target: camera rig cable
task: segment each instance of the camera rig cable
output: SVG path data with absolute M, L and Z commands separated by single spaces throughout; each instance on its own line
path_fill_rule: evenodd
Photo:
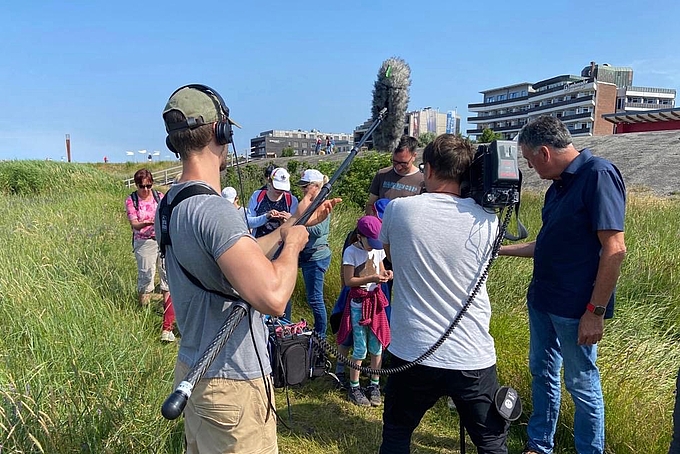
M 512 204 L 500 210 L 501 217 L 505 209 L 505 216 L 502 224 L 492 246 L 490 258 L 475 286 L 463 306 L 447 329 L 437 341 L 426 351 L 413 361 L 394 368 L 380 369 L 375 369 L 368 367 L 359 366 L 345 356 L 341 354 L 335 346 L 328 343 L 325 339 L 320 337 L 316 331 L 312 331 L 312 339 L 317 350 L 323 349 L 332 354 L 339 360 L 351 368 L 366 374 L 378 375 L 385 376 L 405 371 L 421 363 L 435 352 L 445 341 L 451 334 L 458 325 L 470 307 L 481 287 L 487 278 L 491 267 L 497 257 L 505 234 L 512 215 Z

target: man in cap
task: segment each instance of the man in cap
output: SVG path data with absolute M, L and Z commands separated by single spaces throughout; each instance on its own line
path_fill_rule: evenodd
M 280 167 L 274 169 L 269 176 L 266 189 L 258 189 L 252 195 L 249 201 L 247 209 L 247 216 L 249 228 L 253 229 L 253 235 L 257 238 L 272 232 L 282 224 L 287 221 L 291 214 L 296 210 L 298 203 L 297 198 L 290 193 L 290 175 L 286 169 Z
M 474 155 L 470 142 L 450 134 L 442 134 L 427 146 L 423 153 L 423 171 L 426 193 L 392 200 L 385 209 L 380 237 L 387 255 L 393 261 L 394 289 L 390 324 L 395 335 L 388 349 L 392 355 L 390 367 L 399 367 L 418 358 L 439 341 L 468 299 L 469 293 L 477 285 L 490 258 L 498 227 L 496 214 L 487 212 L 471 198 L 461 198 L 460 181 L 468 171 Z M 448 338 L 432 354 L 417 365 L 403 372 L 389 376 L 385 390 L 381 454 L 409 453 L 411 436 L 425 413 L 441 397 L 450 395 L 457 408 L 461 421 L 480 453 L 493 454 L 506 454 L 507 423 L 495 409 L 494 396 L 499 387 L 496 370 L 496 358 L 494 341 L 489 332 L 491 307 L 485 283 L 481 283 L 472 303 Z
M 172 94 L 163 112 L 169 146 L 182 160 L 182 177 L 165 196 L 169 204 L 183 189 L 198 185 L 213 191 L 215 195 L 201 194 L 186 198 L 175 206 L 167 226 L 172 242 L 166 249 L 166 265 L 178 323 L 182 336 L 175 371 L 175 387 L 179 384 L 206 349 L 231 312 L 232 301 L 224 294 L 237 294 L 251 305 L 248 318 L 237 325 L 231 337 L 202 378 L 196 384 L 184 412 L 185 437 L 187 453 L 277 453 L 276 422 L 270 409 L 274 406 L 266 342 L 267 332 L 263 320 L 264 314 L 277 315 L 282 312 L 295 287 L 298 255 L 308 239 L 306 227 L 289 224 L 255 240 L 248 232 L 244 218 L 238 215 L 235 206 L 220 196 L 220 172 L 226 165 L 233 121 L 223 100 L 213 89 L 200 85 L 184 86 Z M 310 224 L 322 221 L 339 200 L 326 201 L 313 215 Z M 299 208 L 305 209 L 311 202 L 304 198 Z M 156 216 L 156 230 L 161 231 L 160 216 Z M 274 261 L 268 260 L 278 249 L 280 253 Z M 294 221 L 300 214 L 296 213 L 290 220 Z

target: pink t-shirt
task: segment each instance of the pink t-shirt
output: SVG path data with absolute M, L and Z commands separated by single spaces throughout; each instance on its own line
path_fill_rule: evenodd
M 139 199 L 139 210 L 135 209 L 131 196 L 128 196 L 125 203 L 126 206 L 127 216 L 129 220 L 141 222 L 154 222 L 156 211 L 158 205 L 153 196 L 148 200 Z M 133 229 L 133 240 L 144 240 L 152 238 L 155 238 L 154 224 L 151 224 L 139 230 Z M 164 194 L 159 192 L 158 194 L 160 199 L 163 199 Z

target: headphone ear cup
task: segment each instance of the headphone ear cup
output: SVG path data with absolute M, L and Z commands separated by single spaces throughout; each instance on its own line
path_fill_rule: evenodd
M 216 124 L 215 136 L 217 143 L 221 145 L 224 145 L 232 142 L 232 136 L 233 132 L 231 126 L 231 124 L 227 121 L 221 121 Z
M 179 153 L 175 148 L 172 143 L 169 136 L 166 136 L 166 145 L 168 149 L 172 152 L 177 155 L 179 155 Z

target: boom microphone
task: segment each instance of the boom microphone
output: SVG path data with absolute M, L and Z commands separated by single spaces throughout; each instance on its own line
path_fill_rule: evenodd
M 382 109 L 387 108 L 387 115 L 380 126 L 373 135 L 374 148 L 381 151 L 393 151 L 404 133 L 404 126 L 406 111 L 409 103 L 410 67 L 402 58 L 392 57 L 382 63 L 373 91 L 372 118 L 374 122 Z

